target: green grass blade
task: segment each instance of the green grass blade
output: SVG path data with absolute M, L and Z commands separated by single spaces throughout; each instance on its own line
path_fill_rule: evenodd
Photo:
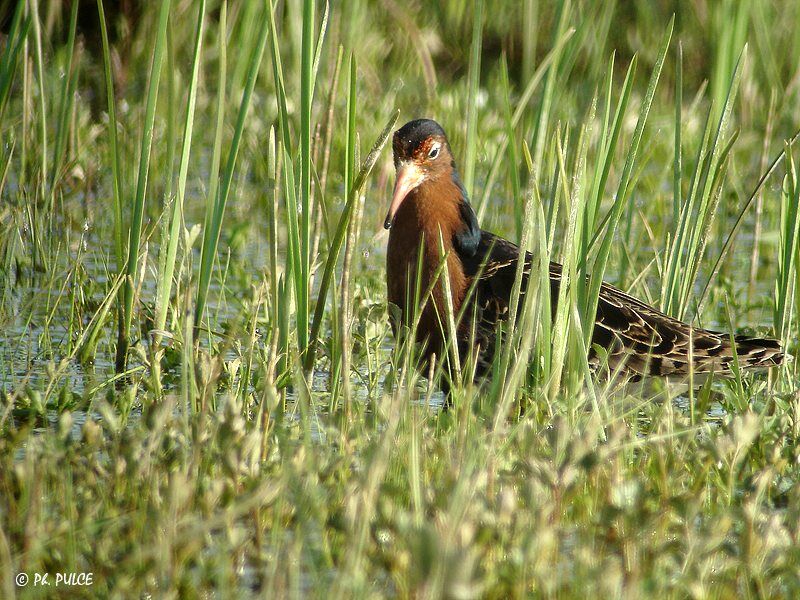
M 8 30 L 5 46 L 0 61 L 0 132 L 3 132 L 3 120 L 11 89 L 15 78 L 20 52 L 23 48 L 31 25 L 31 16 L 23 17 L 25 2 L 18 2 Z
M 213 265 L 215 259 L 220 236 L 225 209 L 229 194 L 239 149 L 252 95 L 266 43 L 269 30 L 268 21 L 264 19 L 259 36 L 257 45 L 252 51 L 247 78 L 240 105 L 236 124 L 220 186 L 217 192 L 211 221 L 205 237 L 201 254 L 201 262 L 195 311 L 195 329 L 200 325 L 205 310 Z
M 628 153 L 616 196 L 599 250 L 593 266 L 587 299 L 587 304 L 583 312 L 583 317 L 587 323 L 593 320 L 596 313 L 600 289 L 613 242 L 616 229 L 624 207 L 628 200 L 632 173 L 635 165 L 639 147 L 669 46 L 674 24 L 674 17 L 670 23 L 664 36 L 658 56 L 640 109 L 640 113 Z M 586 327 L 584 332 L 587 337 L 591 335 L 591 327 Z
M 65 156 L 69 123 L 69 117 L 71 110 L 73 96 L 71 93 L 72 83 L 77 74 L 73 72 L 75 68 L 75 41 L 77 26 L 79 0 L 73 0 L 70 13 L 70 20 L 67 44 L 67 63 L 64 70 L 64 76 L 62 80 L 61 95 L 58 117 L 56 123 L 56 132 L 53 151 L 53 167 L 51 173 L 49 196 L 48 202 L 52 208 L 55 201 L 55 189 Z
M 471 47 L 467 81 L 468 89 L 466 99 L 467 104 L 466 111 L 466 142 L 464 152 L 464 159 L 463 182 L 469 198 L 473 195 L 474 187 L 475 164 L 477 155 L 477 146 L 479 141 L 477 129 L 478 95 L 480 79 L 483 20 L 483 0 L 473 0 L 473 23 Z
M 135 195 L 131 209 L 132 213 L 129 232 L 127 258 L 125 266 L 126 279 L 122 291 L 122 312 L 123 326 L 119 331 L 115 364 L 118 374 L 126 370 L 130 329 L 132 320 L 137 271 L 148 176 L 154 130 L 155 112 L 166 37 L 167 24 L 169 13 L 169 0 L 162 0 L 159 11 L 156 39 L 151 65 L 144 124 L 140 147 L 139 164 Z
M 372 149 L 365 159 L 360 170 L 348 192 L 347 201 L 338 223 L 325 264 L 323 276 L 321 281 L 313 318 L 308 348 L 304 360 L 304 369 L 308 372 L 314 365 L 317 342 L 322 323 L 327 294 L 333 275 L 338 258 L 347 230 L 348 223 L 351 217 L 356 200 L 367 179 L 379 157 L 381 150 L 390 136 L 399 116 L 399 110 L 391 117 L 373 145 Z
M 197 23 L 195 32 L 192 67 L 187 96 L 187 101 L 178 178 L 177 196 L 173 202 L 164 268 L 162 273 L 157 292 L 157 299 L 155 325 L 156 331 L 165 329 L 167 314 L 171 292 L 178 246 L 180 240 L 189 163 L 197 94 L 205 19 L 206 0 L 199 0 Z
M 710 131 L 708 126 L 698 153 L 698 159 L 686 203 L 681 207 L 679 220 L 675 222 L 676 229 L 672 235 L 672 241 L 667 258 L 666 278 L 663 287 L 662 306 L 667 313 L 683 319 L 688 308 L 696 276 L 719 201 L 727 157 L 731 151 L 733 138 L 723 145 L 744 65 L 744 49 L 732 74 L 727 93 L 713 138 L 706 136 Z M 680 181 L 674 185 L 675 192 L 680 193 Z M 673 206 L 679 201 L 673 198 Z M 710 111 L 707 124 L 711 122 Z
M 112 72 L 111 53 L 107 30 L 103 0 L 97 0 L 97 4 L 103 51 L 104 78 L 106 90 L 106 97 L 109 120 L 108 127 L 110 160 L 111 164 L 114 219 L 114 225 L 115 247 L 118 272 L 122 272 L 125 258 L 124 253 L 123 230 L 120 159 L 117 134 L 117 128 L 116 105 Z M 121 318 L 120 325 L 125 321 Z
M 302 51 L 300 91 L 300 240 L 300 253 L 301 257 L 300 270 L 295 276 L 296 297 L 298 316 L 298 345 L 302 352 L 307 347 L 308 339 L 309 288 L 311 257 L 311 159 L 311 124 L 313 93 L 315 0 L 305 0 L 303 7 Z

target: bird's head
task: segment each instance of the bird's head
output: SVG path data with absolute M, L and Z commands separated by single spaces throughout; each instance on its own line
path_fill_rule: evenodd
M 393 154 L 396 173 L 396 181 L 390 206 L 384 224 L 384 229 L 389 229 L 399 208 L 408 195 L 423 183 L 435 181 L 444 175 L 452 175 L 454 171 L 454 163 L 445 132 L 437 122 L 429 119 L 417 119 L 407 123 L 395 132 L 393 139 Z

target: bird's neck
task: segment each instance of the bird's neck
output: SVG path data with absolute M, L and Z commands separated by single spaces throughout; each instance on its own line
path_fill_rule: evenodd
M 418 290 L 422 304 L 417 334 L 417 341 L 428 341 L 427 352 L 440 352 L 443 347 L 442 315 L 446 315 L 448 305 L 457 314 L 466 295 L 469 284 L 465 273 L 464 258 L 471 255 L 463 251 L 470 244 L 464 240 L 481 239 L 475 216 L 467 201 L 463 188 L 453 176 L 426 180 L 408 195 L 399 207 L 390 231 L 387 253 L 387 289 L 389 302 L 398 306 L 406 319 L 415 312 L 410 309 L 409 301 Z M 442 257 L 447 256 L 447 286 L 443 284 Z M 449 286 L 451 305 L 445 301 Z M 429 289 L 431 296 L 421 296 Z M 414 281 L 419 281 L 419 288 L 415 287 Z
M 392 233 L 419 244 L 421 237 L 428 252 L 438 253 L 443 249 L 445 253 L 454 250 L 470 254 L 477 245 L 480 235 L 477 219 L 468 202 L 464 190 L 457 177 L 442 176 L 437 179 L 426 181 L 411 192 L 399 209 L 392 229 Z

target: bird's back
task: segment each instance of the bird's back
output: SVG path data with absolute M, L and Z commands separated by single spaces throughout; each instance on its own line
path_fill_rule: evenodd
M 667 315 L 607 283 L 603 283 L 600 289 L 589 358 L 593 368 L 605 363 L 611 372 L 619 371 L 632 375 L 683 377 L 690 373 L 701 374 L 712 373 L 731 374 L 734 358 L 743 369 L 772 367 L 781 363 L 783 356 L 780 345 L 776 340 L 738 335 L 734 337 L 735 351 L 729 334 L 693 327 Z M 466 274 L 477 279 L 472 299 L 473 307 L 465 313 L 476 315 L 478 336 L 487 353 L 493 353 L 497 324 L 507 319 L 513 284 L 520 255 L 518 246 L 484 230 L 475 256 L 464 258 Z M 562 280 L 562 266 L 551 261 L 549 268 L 551 299 L 554 308 Z M 523 266 L 522 295 L 527 289 L 532 257 L 527 252 Z M 478 364 L 487 364 L 491 358 L 484 356 Z M 605 352 L 597 352 L 596 347 L 602 348 Z

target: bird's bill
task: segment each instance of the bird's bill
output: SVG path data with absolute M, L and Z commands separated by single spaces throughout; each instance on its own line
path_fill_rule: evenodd
M 384 224 L 384 229 L 389 229 L 392 225 L 395 215 L 403 201 L 411 191 L 421 184 L 424 178 L 424 174 L 421 168 L 413 162 L 402 162 L 397 168 L 397 176 L 392 199 Z

